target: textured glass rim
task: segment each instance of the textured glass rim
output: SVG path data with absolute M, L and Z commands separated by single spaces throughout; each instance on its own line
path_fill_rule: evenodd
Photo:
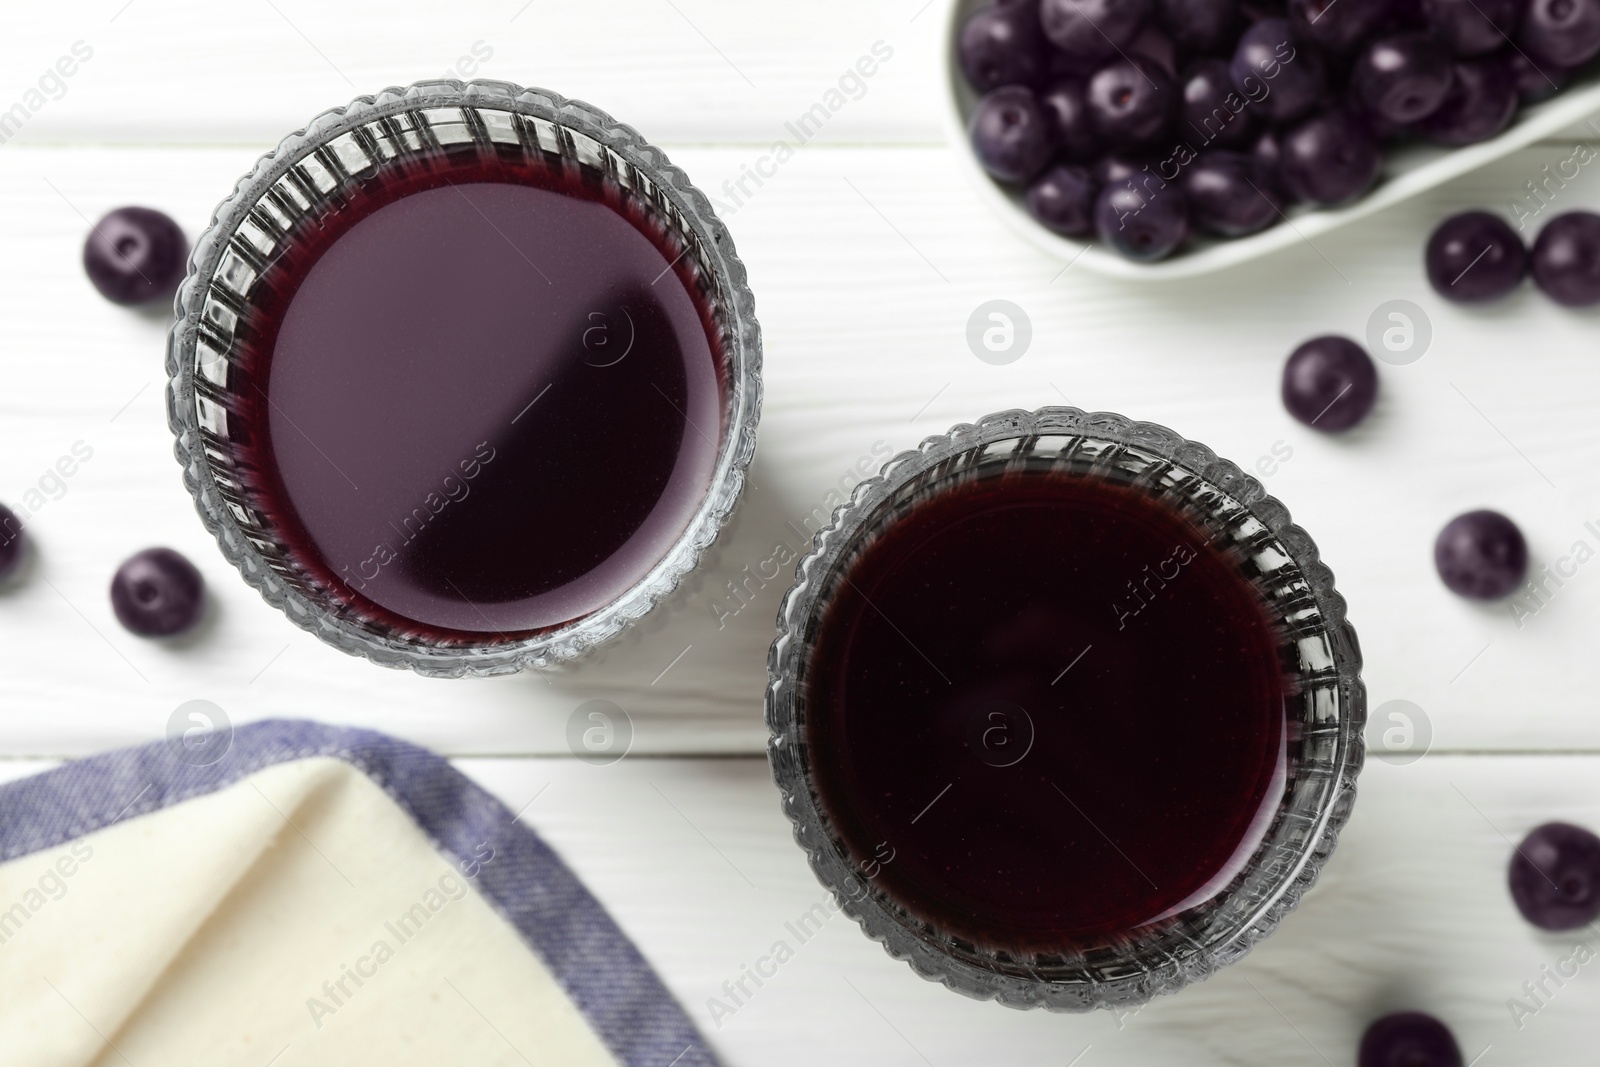
M 1069 407 L 1046 407 L 1033 412 L 1014 410 L 987 415 L 975 424 L 960 424 L 888 460 L 876 477 L 861 483 L 814 538 L 779 609 L 778 635 L 769 652 L 765 714 L 770 733 L 768 758 L 797 842 L 805 851 L 816 876 L 865 933 L 923 977 L 964 994 L 1014 1007 L 1074 1011 L 1135 1006 L 1199 980 L 1241 957 L 1270 933 L 1313 883 L 1330 855 L 1354 802 L 1356 778 L 1363 762 L 1366 707 L 1359 646 L 1331 571 L 1321 562 L 1313 540 L 1290 520 L 1288 509 L 1236 465 L 1163 426 Z M 1334 704 L 1330 712 L 1332 760 L 1303 768 L 1307 778 L 1323 783 L 1310 806 L 1298 788 L 1273 820 L 1274 832 L 1292 816 L 1310 831 L 1295 853 L 1252 865 L 1215 899 L 1220 903 L 1242 894 L 1242 883 L 1257 876 L 1270 882 L 1268 890 L 1223 929 L 1202 940 L 1158 938 L 1045 974 L 1019 961 L 983 960 L 932 943 L 872 892 L 864 892 L 855 864 L 839 850 L 813 795 L 800 725 L 802 667 L 811 649 L 805 630 L 824 602 L 834 573 L 888 504 L 918 478 L 951 479 L 982 464 L 986 471 L 1030 455 L 1041 438 L 1069 438 L 1107 447 L 1103 456 L 1147 455 L 1186 472 L 1260 524 L 1303 579 L 1315 607 L 1315 627 L 1296 626 L 1297 639 L 1309 632 L 1326 640 Z
M 385 665 L 432 676 L 488 675 L 561 666 L 616 635 L 670 594 L 699 563 L 737 506 L 754 452 L 762 395 L 762 342 L 745 268 L 735 251 L 732 238 L 707 199 L 668 158 L 631 128 L 591 105 L 544 90 L 504 82 L 439 80 L 392 87 L 320 114 L 261 158 L 215 211 L 209 226 L 195 243 L 186 277 L 174 298 L 175 321 L 167 345 L 168 421 L 175 438 L 174 451 L 201 520 L 248 583 L 297 625 L 343 651 Z M 609 605 L 562 627 L 517 641 L 443 646 L 396 637 L 328 612 L 277 573 L 247 537 L 218 489 L 202 436 L 195 381 L 199 327 L 220 264 L 249 213 L 285 175 L 339 137 L 376 120 L 421 109 L 456 107 L 506 112 L 550 125 L 565 144 L 587 142 L 606 165 L 629 165 L 647 180 L 694 238 L 714 283 L 725 325 L 726 422 L 708 495 L 677 542 L 647 575 Z

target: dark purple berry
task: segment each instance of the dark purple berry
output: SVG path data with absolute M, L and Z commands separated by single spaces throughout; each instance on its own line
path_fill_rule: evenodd
M 1422 0 L 1422 9 L 1431 28 L 1460 56 L 1475 56 L 1495 51 L 1510 42 L 1528 5 L 1528 0 Z
M 1285 364 L 1282 382 L 1282 397 L 1285 407 L 1296 419 L 1310 427 L 1327 432 L 1342 432 L 1358 424 L 1369 414 L 1377 399 L 1378 381 L 1376 367 L 1364 348 L 1350 339 L 1335 335 L 1312 338 L 1295 349 Z
M 1373 33 L 1390 13 L 1390 0 L 1289 0 L 1286 6 L 1290 27 L 1298 38 L 1332 53 L 1348 53 Z
M 1249 102 L 1234 86 L 1228 64 L 1221 59 L 1209 58 L 1198 61 L 1188 68 L 1182 87 L 1182 122 L 1178 133 L 1191 144 L 1236 147 L 1248 143 L 1254 131 L 1253 111 Z
M 1158 161 L 1141 157 L 1114 153 L 1105 156 L 1095 163 L 1093 170 L 1096 181 L 1102 186 L 1121 185 L 1131 180 L 1138 186 L 1152 190 L 1164 187 L 1168 182 L 1158 175 Z
M 1096 72 L 1087 85 L 1086 96 L 1090 119 L 1098 135 L 1109 144 L 1120 147 L 1149 145 L 1170 132 L 1176 101 L 1176 87 L 1165 71 L 1149 60 L 1137 56 L 1130 60 L 1115 60 Z
M 1294 42 L 1287 22 L 1281 18 L 1267 18 L 1256 22 L 1240 37 L 1230 65 L 1230 71 L 1235 87 L 1258 107 L 1269 122 L 1282 123 L 1300 117 L 1312 109 L 1322 97 L 1327 88 L 1325 68 L 1320 57 L 1312 50 Z
M 1199 228 L 1227 237 L 1238 237 L 1258 232 L 1274 224 L 1281 218 L 1280 205 L 1269 183 L 1258 174 L 1256 165 L 1248 155 L 1219 150 L 1204 153 L 1183 171 L 1183 186 L 1189 203 L 1191 218 Z
M 1535 103 L 1553 96 L 1571 80 L 1571 69 L 1547 63 L 1536 63 L 1524 53 L 1514 48 L 1493 58 L 1500 62 L 1513 82 L 1523 103 Z
M 187 240 L 176 222 L 162 212 L 142 207 L 123 207 L 111 211 L 94 226 L 85 242 L 83 253 L 84 268 L 96 289 L 107 299 L 122 305 L 136 305 L 171 299 L 183 277 L 188 247 Z
M 1158 260 L 1170 254 L 1186 240 L 1190 232 L 1187 208 L 1181 187 L 1171 184 L 1156 190 L 1139 189 L 1123 184 L 1106 187 L 1100 194 L 1095 211 L 1096 230 L 1102 240 L 1127 258 L 1146 262 Z
M 1454 71 L 1449 53 L 1437 39 L 1422 33 L 1407 33 L 1375 40 L 1362 51 L 1351 74 L 1351 87 L 1368 108 L 1393 122 L 1403 125 L 1418 121 L 1431 113 L 1442 104 L 1451 87 Z
M 1422 5 L 1422 0 L 1391 0 L 1391 12 L 1386 26 L 1398 30 L 1429 30 L 1430 26 Z
M 1094 209 L 1100 186 L 1087 167 L 1075 164 L 1057 164 L 1047 170 L 1030 185 L 1025 198 L 1028 209 L 1035 219 L 1052 231 L 1072 237 L 1085 237 L 1094 233 Z
M 1411 128 L 1395 122 L 1372 110 L 1358 94 L 1351 93 L 1346 108 L 1380 146 L 1402 140 L 1407 136 Z
M 1509 872 L 1510 892 L 1517 907 L 1527 921 L 1543 929 L 1555 931 L 1585 927 L 1600 917 L 1600 838 L 1588 830 L 1571 824 L 1555 822 L 1539 826 L 1527 835 L 1512 857 Z
M 1449 1028 L 1436 1018 L 1420 1012 L 1402 1012 L 1385 1016 L 1370 1024 L 1363 1036 L 1358 1053 L 1358 1067 L 1462 1067 L 1463 1061 L 1459 1047 Z
M 1069 81 L 1084 82 L 1103 64 L 1104 60 L 1084 60 L 1071 57 L 1047 44 L 1046 52 L 1044 83 L 1049 84 L 1059 81 Z
M 22 524 L 13 511 L 0 504 L 0 581 L 7 579 L 15 573 L 23 558 L 23 541 Z
M 1347 111 L 1329 111 L 1306 120 L 1281 137 L 1279 171 L 1285 190 L 1298 199 L 1325 205 L 1342 204 L 1364 193 L 1376 180 L 1382 165 L 1382 155 L 1375 139 L 1364 125 Z
M 984 7 L 972 15 L 963 26 L 959 36 L 957 50 L 962 69 L 970 84 L 980 92 L 986 92 L 1004 85 L 1037 83 L 1045 69 L 1045 45 L 1035 9 L 1029 4 Z
M 1491 600 L 1506 596 L 1522 584 L 1527 571 L 1528 551 L 1524 537 L 1514 522 L 1502 514 L 1491 510 L 1477 510 L 1457 516 L 1440 531 L 1434 547 L 1436 569 L 1445 585 L 1455 593 L 1472 599 Z
M 1522 240 L 1503 219 L 1487 212 L 1473 211 L 1452 216 L 1439 225 L 1428 242 L 1425 254 L 1425 266 L 1430 283 L 1440 295 L 1454 302 L 1468 304 L 1500 299 L 1515 289 L 1527 272 L 1528 255 Z
M 976 157 L 992 177 L 1004 182 L 1025 183 L 1039 173 L 1049 161 L 1055 149 L 1053 119 L 1031 90 L 1021 86 L 1006 86 L 991 92 L 980 100 L 971 117 L 970 131 Z
M 1578 307 L 1600 303 L 1600 215 L 1591 212 L 1579 211 L 1560 215 L 1546 224 L 1532 247 L 1530 261 L 1535 283 L 1551 298 L 1564 305 Z
M 1171 78 L 1176 79 L 1177 73 L 1178 51 L 1176 45 L 1163 29 L 1152 21 L 1147 23 L 1126 49 L 1128 57 L 1142 57 L 1156 64 Z
M 1522 22 L 1517 42 L 1533 61 L 1541 66 L 1550 65 L 1569 68 L 1581 66 L 1600 52 L 1600 0 L 1531 0 Z
M 1242 19 L 1238 0 L 1157 0 L 1157 12 L 1161 23 L 1176 44 L 1181 48 L 1190 52 L 1213 52 L 1222 50 L 1232 43 L 1235 31 Z
M 1040 100 L 1052 119 L 1059 153 L 1062 158 L 1076 162 L 1088 162 L 1100 155 L 1101 143 L 1090 117 L 1084 88 L 1081 82 L 1069 80 L 1059 82 L 1043 93 Z
M 1280 136 L 1276 130 L 1266 130 L 1258 136 L 1249 150 L 1249 154 L 1256 167 L 1256 172 L 1264 180 L 1271 183 L 1273 192 L 1283 198 L 1286 194 L 1281 174 L 1282 153 Z
M 1458 146 L 1482 142 L 1497 135 L 1508 126 L 1516 114 L 1519 104 L 1517 89 L 1504 64 L 1491 58 L 1482 60 L 1469 60 L 1456 63 L 1452 86 L 1440 106 L 1417 124 L 1417 130 L 1437 143 Z
M 1151 0 L 1042 0 L 1040 10 L 1041 25 L 1047 38 L 1070 59 L 1083 63 L 1103 62 L 1117 56 L 1135 37 L 1151 12 Z
M 204 582 L 198 570 L 182 555 L 171 549 L 158 547 L 144 550 L 131 557 L 118 568 L 111 582 L 110 593 L 114 612 L 124 627 L 140 636 L 168 636 L 187 630 L 199 621 L 204 609 Z

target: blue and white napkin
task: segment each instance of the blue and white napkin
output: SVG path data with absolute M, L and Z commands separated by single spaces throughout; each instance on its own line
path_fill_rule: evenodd
M 160 743 L 96 756 L 0 788 L 0 1063 L 10 1067 L 221 1065 L 267 1067 L 491 1065 L 557 1067 L 714 1067 L 714 1056 L 640 954 L 558 857 L 511 812 L 435 754 L 378 733 L 276 720 L 238 728 L 224 757 L 202 767 L 181 744 Z

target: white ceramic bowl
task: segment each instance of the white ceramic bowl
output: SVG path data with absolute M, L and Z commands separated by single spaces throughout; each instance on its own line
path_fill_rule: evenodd
M 956 58 L 956 38 L 966 18 L 991 0 L 946 0 L 942 65 L 946 87 L 944 113 L 947 133 L 959 162 L 981 197 L 1015 229 L 1043 250 L 1101 274 L 1136 279 L 1169 279 L 1209 274 L 1309 240 L 1384 209 L 1573 126 L 1600 112 L 1600 72 L 1576 79 L 1550 100 L 1522 109 L 1510 127 L 1494 139 L 1467 147 L 1447 148 L 1416 142 L 1387 152 L 1381 181 L 1370 193 L 1347 205 L 1331 209 L 1300 205 L 1287 209 L 1288 221 L 1249 237 L 1227 240 L 1198 236 L 1168 260 L 1142 264 L 1125 258 L 1099 244 L 1062 237 L 1036 223 L 1028 213 L 1019 191 L 1000 185 L 985 173 L 968 146 L 967 120 L 979 96 L 966 82 Z

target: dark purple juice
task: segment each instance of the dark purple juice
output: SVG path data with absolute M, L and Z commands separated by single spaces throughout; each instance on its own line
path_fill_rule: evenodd
M 341 207 L 301 234 L 265 278 L 248 314 L 243 346 L 244 422 L 251 426 L 248 491 L 308 581 L 330 597 L 395 629 L 444 641 L 516 636 L 577 620 L 609 603 L 646 576 L 680 538 L 706 495 L 718 456 L 724 408 L 718 333 L 692 282 L 682 244 L 629 194 L 591 172 L 534 161 L 441 153 L 408 162 L 353 188 Z
M 1221 891 L 1248 863 L 1283 798 L 1286 776 L 1285 645 L 1260 593 L 1198 526 L 1145 492 L 1093 477 L 1031 472 L 991 477 L 941 491 L 889 525 L 852 564 L 827 608 L 806 667 L 803 729 L 815 788 L 826 820 L 891 901 L 941 933 L 995 951 L 1051 953 L 1087 949 L 1172 917 Z

